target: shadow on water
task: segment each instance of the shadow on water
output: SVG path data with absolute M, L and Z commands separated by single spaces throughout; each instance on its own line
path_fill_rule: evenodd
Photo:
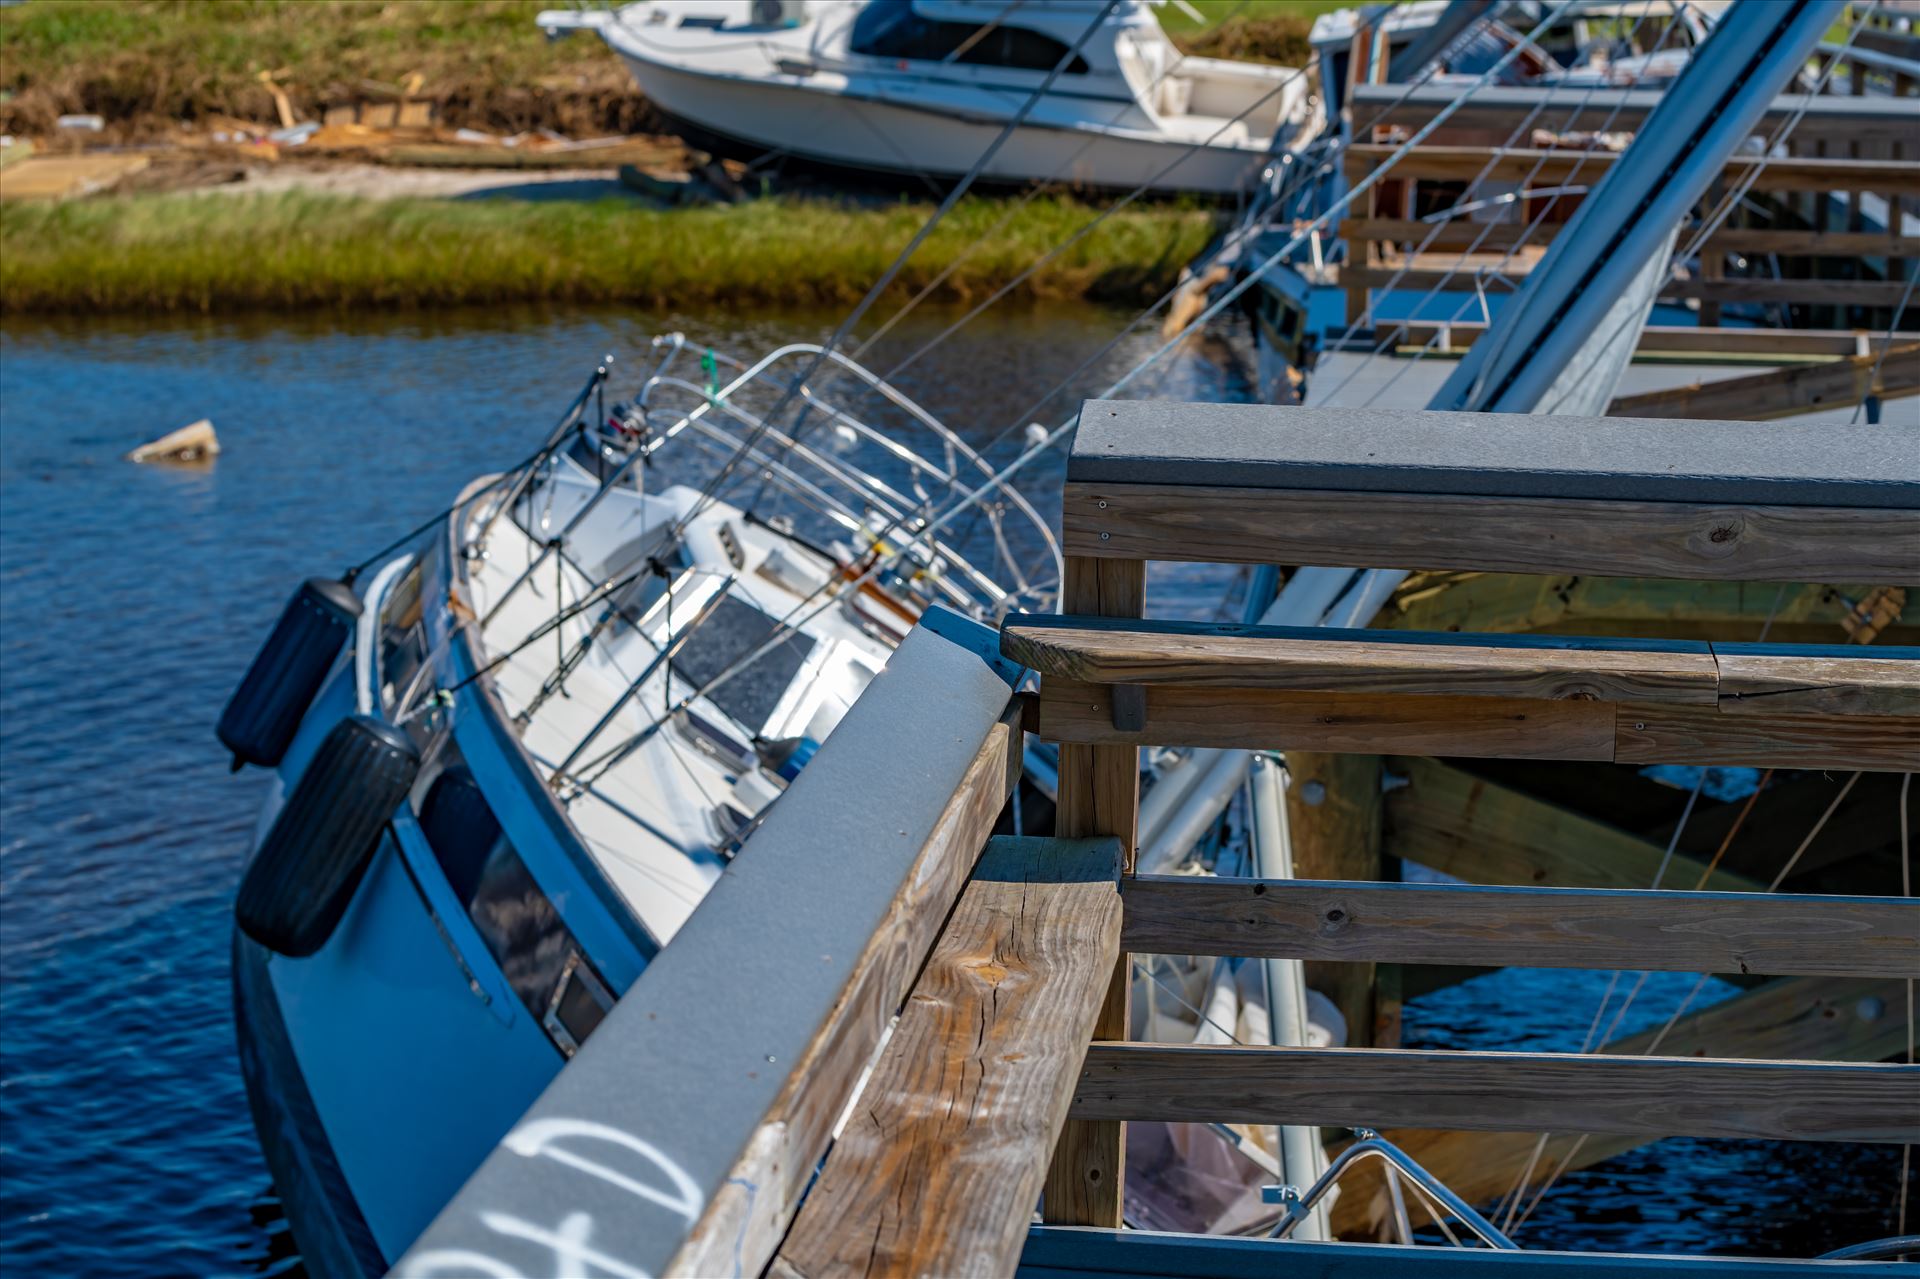
M 226 695 L 298 578 L 340 569 L 443 505 L 471 476 L 525 454 L 606 351 L 619 357 L 614 392 L 624 395 L 645 363 L 646 338 L 671 328 L 743 356 L 829 334 L 840 313 L 706 317 L 501 307 L 469 312 L 58 321 L 0 326 L 0 1024 L 0 1270 L 19 1275 L 288 1274 L 299 1265 L 253 1137 L 233 1046 L 226 968 L 230 905 L 266 780 L 256 770 L 230 776 L 211 730 Z M 1885 1152 L 1668 1141 L 1570 1178 L 1530 1224 L 1529 1245 L 1805 1253 L 1882 1231 L 1834 1203 L 1885 1203 Z M 898 377 L 899 385 L 1000 461 L 1017 454 L 1028 422 L 1056 423 L 1160 342 L 1150 329 L 1101 349 L 1130 317 L 1094 307 L 993 311 Z M 1409 1008 L 1409 1033 L 1431 1043 L 1502 1046 L 1578 1037 L 1592 1008 L 1562 973 L 1486 989 L 1473 982 Z M 1222 346 L 1189 346 L 1129 393 L 1154 398 L 1249 399 L 1248 370 Z M 1210 616 L 1241 580 L 1233 568 L 1157 566 L 1151 608 L 1160 615 Z M 203 416 L 215 421 L 225 452 L 205 468 L 134 467 L 118 459 L 128 447 Z M 868 361 L 884 371 L 958 317 L 929 309 L 896 328 Z M 1058 456 L 1037 468 L 1027 491 L 1044 512 L 1057 510 Z M 1036 405 L 1063 370 L 1088 366 L 1060 396 Z

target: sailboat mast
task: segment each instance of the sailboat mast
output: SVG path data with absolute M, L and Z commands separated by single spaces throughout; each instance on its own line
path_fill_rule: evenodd
M 1680 226 L 1735 150 L 1754 134 L 1765 111 L 1791 82 L 1845 8 L 1844 0 L 1794 0 L 1790 3 L 1732 6 L 1659 102 L 1630 145 L 1551 242 L 1545 255 L 1428 405 L 1429 409 L 1603 415 L 1652 307 Z

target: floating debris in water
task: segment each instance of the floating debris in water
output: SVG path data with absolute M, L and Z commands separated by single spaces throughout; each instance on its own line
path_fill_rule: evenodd
M 202 419 L 140 446 L 125 455 L 126 460 L 138 463 L 174 463 L 201 464 L 210 462 L 222 450 L 210 419 Z

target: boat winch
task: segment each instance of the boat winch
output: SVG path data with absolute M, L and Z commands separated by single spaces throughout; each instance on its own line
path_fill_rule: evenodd
M 363 605 L 346 581 L 310 577 L 298 588 L 224 709 L 216 730 L 220 740 L 233 754 L 235 772 L 246 762 L 268 767 L 279 764 L 347 637 L 353 633 Z
M 401 729 L 371 717 L 355 715 L 338 722 L 322 742 L 260 844 L 240 886 L 235 906 L 237 923 L 251 938 L 279 955 L 309 957 L 324 945 L 345 913 L 378 845 L 379 836 L 416 781 L 421 763 L 417 748 Z

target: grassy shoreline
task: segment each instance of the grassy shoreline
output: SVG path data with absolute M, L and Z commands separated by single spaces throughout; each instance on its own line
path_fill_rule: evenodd
M 652 210 L 618 199 L 589 203 L 373 199 L 292 192 L 271 195 L 171 194 L 0 206 L 0 308 L 10 314 L 404 308 L 520 302 L 687 304 L 841 304 L 858 298 L 929 215 L 931 206 L 911 202 L 871 209 L 777 197 L 730 207 Z M 1199 207 L 1157 206 L 1127 209 L 1109 219 L 1017 287 L 1024 298 L 1132 302 L 1159 295 L 1212 235 L 1212 213 Z M 933 297 L 948 300 L 976 299 L 1004 285 L 1095 216 L 1095 209 L 1072 200 L 1042 198 L 1033 201 L 988 239 L 1008 207 L 1002 199 L 966 198 L 955 208 L 892 287 L 902 299 L 954 266 Z

